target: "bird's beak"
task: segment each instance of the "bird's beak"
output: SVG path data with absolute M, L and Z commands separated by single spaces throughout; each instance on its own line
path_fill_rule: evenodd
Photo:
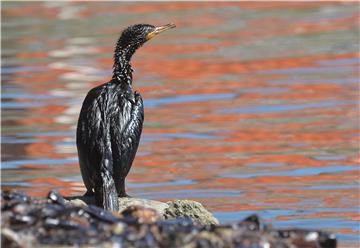
M 176 25 L 171 23 L 163 26 L 156 27 L 155 30 L 147 34 L 146 39 L 149 40 L 160 33 L 169 29 L 177 27 L 176 26 Z

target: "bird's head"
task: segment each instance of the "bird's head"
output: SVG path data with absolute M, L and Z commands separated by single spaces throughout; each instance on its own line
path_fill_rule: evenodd
M 175 27 L 175 25 L 173 24 L 169 24 L 162 26 L 156 27 L 152 25 L 146 24 L 137 24 L 129 27 L 124 30 L 121 35 L 118 41 L 117 46 L 118 48 L 123 49 L 129 49 L 133 50 L 133 52 L 138 48 L 142 46 L 145 42 L 151 39 L 162 32 Z
M 162 32 L 175 27 L 175 24 L 169 24 L 162 26 L 156 27 L 152 25 L 146 24 L 136 24 L 125 29 L 122 33 L 116 45 L 114 57 L 114 73 L 113 77 L 120 81 L 120 82 L 125 81 L 129 84 L 131 84 L 132 78 L 132 69 L 130 63 L 129 63 L 132 56 L 138 48 L 142 46 L 145 42 L 151 39 Z

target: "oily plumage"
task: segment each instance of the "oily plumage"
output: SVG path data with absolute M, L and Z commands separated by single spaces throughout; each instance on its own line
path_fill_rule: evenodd
M 168 25 L 157 28 L 151 25 L 143 24 L 138 24 L 125 29 L 119 39 L 115 48 L 113 77 L 109 82 L 94 88 L 89 91 L 83 103 L 78 122 L 77 131 L 77 144 L 80 167 L 84 183 L 87 189 L 87 195 L 95 195 L 95 200 L 97 205 L 110 210 L 118 210 L 118 205 L 117 196 L 123 197 L 127 196 L 125 189 L 125 179 L 130 169 L 138 147 L 142 130 L 144 115 L 143 101 L 139 93 L 135 92 L 132 87 L 132 70 L 130 62 L 132 56 L 137 49 L 156 34 L 175 26 L 173 25 Z

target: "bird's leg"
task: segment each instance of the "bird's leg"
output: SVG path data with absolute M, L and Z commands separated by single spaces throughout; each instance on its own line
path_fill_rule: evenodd
M 118 195 L 118 197 L 130 197 L 127 193 L 126 195 L 125 186 L 125 178 L 120 178 L 122 179 L 115 180 L 115 185 Z

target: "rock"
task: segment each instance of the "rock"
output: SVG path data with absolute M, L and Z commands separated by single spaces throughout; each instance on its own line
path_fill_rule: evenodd
M 166 203 L 158 201 L 138 198 L 123 197 L 125 198 L 119 198 L 119 213 L 121 213 L 126 209 L 130 207 L 134 207 L 139 208 L 139 207 L 151 209 L 155 210 L 160 216 L 164 220 L 168 219 L 185 218 L 190 218 L 195 224 L 200 225 L 218 225 L 219 221 L 200 203 L 195 201 L 187 200 L 180 200 L 170 201 Z M 80 196 L 78 197 L 72 197 L 68 199 L 71 204 L 78 206 L 85 206 L 89 204 L 94 204 L 94 199 L 91 197 Z
M 164 215 L 165 219 L 171 219 L 176 218 L 187 217 L 193 220 L 194 224 L 201 225 L 218 225 L 219 221 L 208 211 L 203 207 L 201 203 L 195 201 L 187 200 L 174 200 L 176 201 L 171 201 L 166 203 L 170 206 L 169 207 L 165 209 L 165 211 Z
M 68 202 L 76 206 L 86 206 L 87 205 L 83 200 L 79 199 L 75 199 L 71 200 Z
M 143 207 L 141 206 L 130 206 L 128 207 L 120 213 L 125 218 L 133 218 L 137 223 L 144 224 L 152 224 L 162 219 L 162 217 L 155 209 Z
M 161 215 L 163 215 L 165 211 L 165 209 L 169 207 L 169 205 L 168 204 L 163 202 L 145 199 L 137 198 L 133 198 L 126 197 L 122 198 L 118 198 L 119 202 L 119 208 L 120 206 L 119 212 L 121 212 L 127 208 L 131 206 L 140 206 L 146 208 L 150 208 L 155 210 Z

